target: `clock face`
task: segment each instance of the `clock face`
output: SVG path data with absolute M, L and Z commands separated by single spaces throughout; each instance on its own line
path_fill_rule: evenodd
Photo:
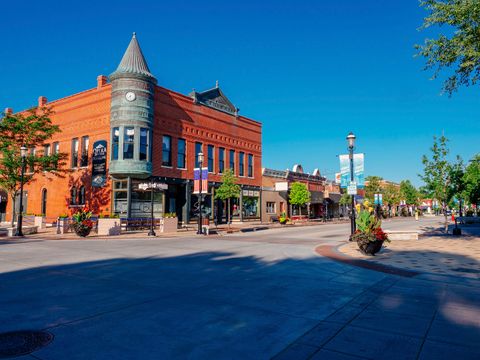
M 133 92 L 127 92 L 125 96 L 128 101 L 134 101 L 136 97 L 135 93 Z

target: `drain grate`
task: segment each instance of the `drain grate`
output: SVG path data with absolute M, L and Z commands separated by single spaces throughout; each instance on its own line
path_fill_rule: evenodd
M 0 359 L 10 358 L 28 354 L 41 348 L 47 345 L 52 341 L 54 336 L 50 333 L 45 331 L 13 331 L 15 332 L 0 333 Z

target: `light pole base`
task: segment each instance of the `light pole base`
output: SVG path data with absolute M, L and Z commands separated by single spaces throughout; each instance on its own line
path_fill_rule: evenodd
M 16 237 L 24 237 L 24 234 L 21 232 L 17 231 L 14 235 Z
M 156 236 L 156 234 L 154 230 L 150 230 L 147 235 L 148 236 Z

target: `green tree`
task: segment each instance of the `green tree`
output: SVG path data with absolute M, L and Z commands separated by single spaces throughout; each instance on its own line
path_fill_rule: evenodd
M 449 195 L 450 199 L 456 198 L 460 212 L 462 214 L 462 209 L 461 211 L 463 201 L 465 198 L 465 183 L 464 179 L 465 169 L 463 161 L 458 155 L 456 161 L 450 165 L 449 170 L 449 189 L 450 193 Z
M 384 205 L 388 206 L 389 217 L 390 216 L 392 215 L 392 207 L 395 207 L 399 205 L 401 199 L 399 187 L 393 184 L 387 184 L 383 189 L 383 201 Z
M 238 198 L 240 193 L 240 186 L 236 182 L 237 180 L 234 175 L 232 169 L 226 169 L 222 177 L 222 183 L 219 187 L 215 192 L 215 198 L 219 199 L 223 201 L 227 201 L 227 223 L 230 228 L 230 211 L 231 205 L 230 207 L 231 198 Z
M 67 155 L 63 153 L 51 154 L 49 155 L 44 153 L 43 146 L 52 136 L 60 131 L 58 126 L 52 124 L 50 117 L 52 113 L 51 109 L 44 107 L 39 109 L 35 108 L 29 110 L 23 113 L 13 114 L 5 113 L 0 120 L 0 187 L 4 188 L 11 196 L 13 208 L 12 219 L 12 227 L 16 216 L 15 210 L 16 199 L 20 190 L 22 159 L 20 153 L 20 148 L 25 145 L 28 149 L 37 148 L 42 146 L 42 149 L 34 153 L 30 152 L 26 158 L 28 169 L 24 176 L 24 184 L 28 184 L 35 180 L 35 175 L 44 171 L 48 171 L 52 174 L 61 176 L 64 172 L 62 168 Z
M 310 192 L 308 190 L 306 185 L 300 182 L 293 182 L 290 188 L 289 199 L 290 204 L 295 205 L 297 206 L 299 210 L 299 214 L 301 214 L 301 207 L 310 202 L 311 196 Z
M 437 77 L 443 68 L 454 68 L 453 74 L 450 74 L 444 83 L 443 90 L 450 95 L 461 86 L 477 85 L 480 74 L 480 2 L 476 0 L 423 0 L 419 3 L 428 13 L 421 28 L 423 30 L 434 26 L 441 27 L 446 26 L 446 34 L 440 33 L 437 38 L 426 39 L 423 45 L 415 45 L 419 55 L 426 58 L 425 69 L 434 69 L 433 79 Z
M 369 200 L 372 204 L 374 201 L 374 194 L 381 193 L 382 193 L 381 180 L 382 182 L 383 178 L 378 176 L 367 176 L 365 179 L 366 184 L 368 182 L 365 187 L 365 198 Z
M 409 181 L 411 180 L 405 180 L 400 182 L 400 195 L 403 201 L 404 200 L 405 200 L 407 205 L 413 205 L 418 206 L 419 198 L 419 194 L 417 190 L 414 185 Z
M 480 154 L 477 154 L 471 161 L 469 165 L 466 167 L 463 178 L 464 184 L 464 195 L 466 200 L 471 204 L 476 205 L 477 211 L 480 204 Z
M 446 207 L 452 195 L 450 188 L 450 165 L 447 158 L 449 151 L 447 144 L 448 140 L 443 134 L 440 138 L 434 137 L 433 146 L 430 148 L 431 152 L 431 159 L 425 155 L 422 157 L 422 161 L 424 168 L 424 173 L 419 175 L 425 184 L 424 188 L 429 194 L 433 198 L 437 200 L 441 203 L 445 218 L 445 231 L 448 231 L 448 221 L 446 213 Z
M 341 197 L 339 201 L 339 204 L 342 205 L 350 205 L 351 203 L 351 195 L 350 195 L 346 192 L 344 192 Z

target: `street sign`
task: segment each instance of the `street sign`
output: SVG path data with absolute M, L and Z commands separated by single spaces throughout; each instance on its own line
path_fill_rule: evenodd
M 348 195 L 357 195 L 357 186 L 356 182 L 352 182 L 348 185 L 347 190 Z

